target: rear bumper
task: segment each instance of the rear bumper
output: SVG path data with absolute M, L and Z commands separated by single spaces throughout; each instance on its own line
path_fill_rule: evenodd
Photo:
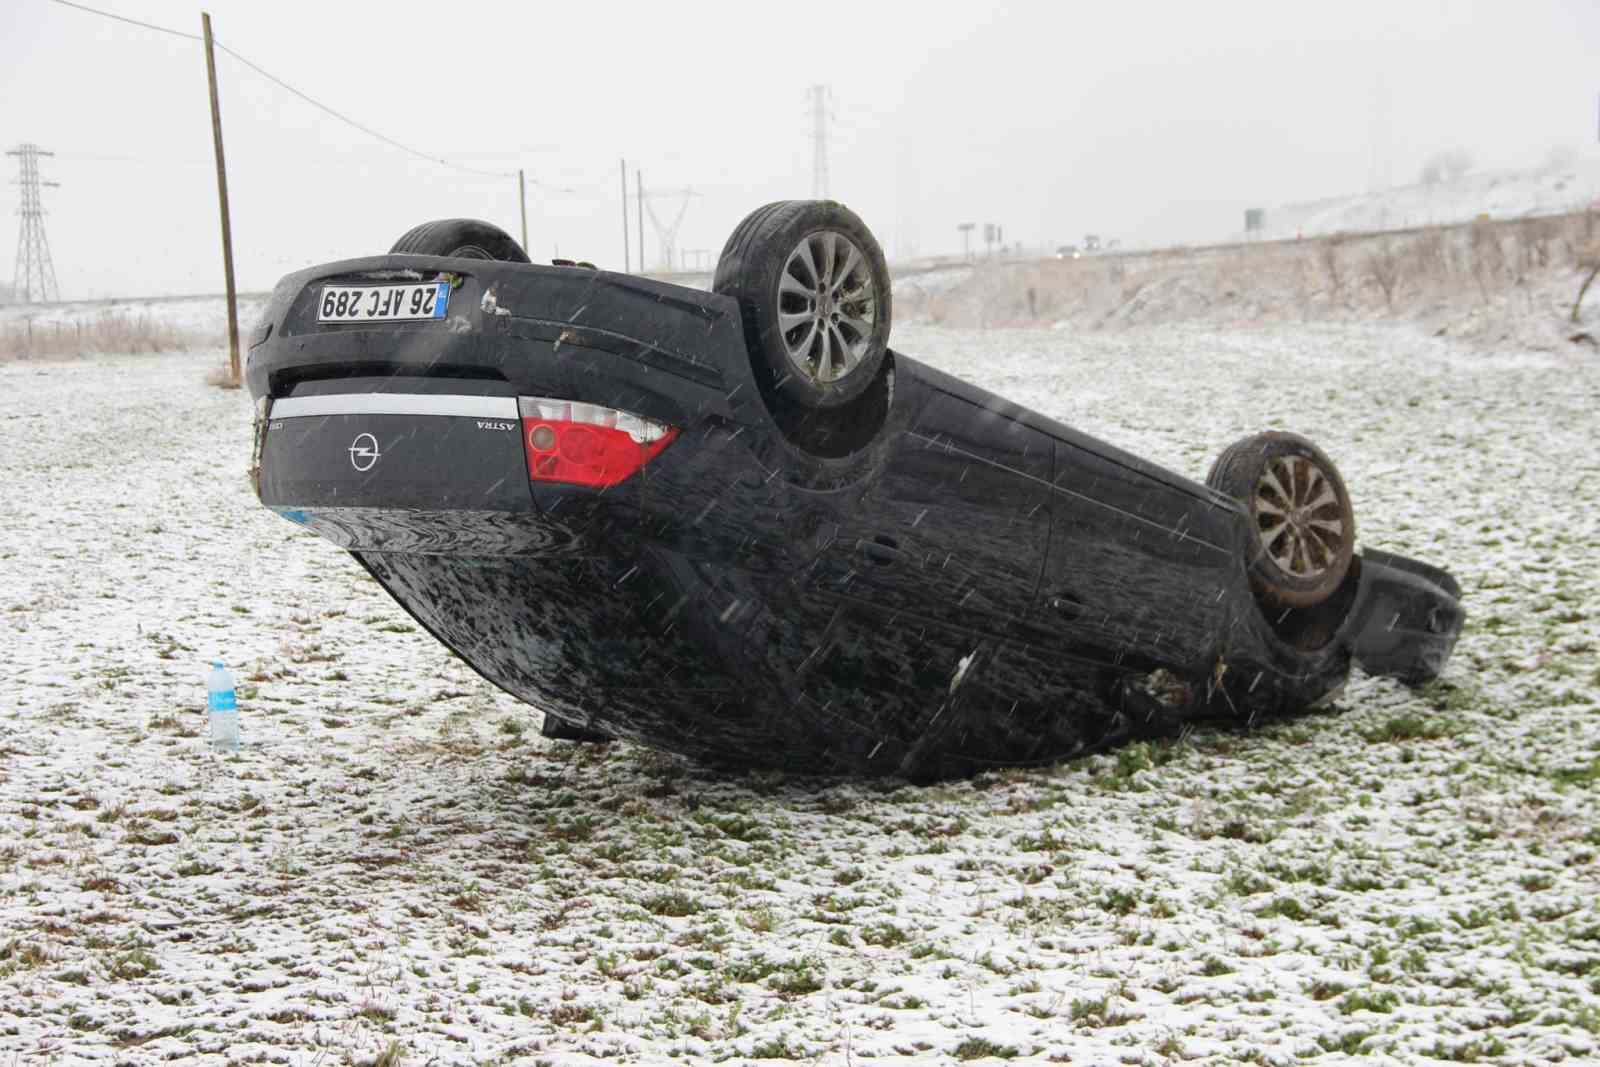
M 259 426 L 257 493 L 262 503 L 271 508 L 383 508 L 452 511 L 528 512 L 531 504 L 515 398 L 445 394 L 368 394 L 289 396 L 272 402 Z

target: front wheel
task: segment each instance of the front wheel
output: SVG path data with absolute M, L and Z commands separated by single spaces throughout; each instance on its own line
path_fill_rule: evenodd
M 832 201 L 781 201 L 756 210 L 736 228 L 722 251 L 713 283 L 714 290 L 739 301 L 746 340 L 758 379 L 769 393 L 811 411 L 841 407 L 863 394 L 879 374 L 888 345 L 891 309 L 889 275 L 881 248 L 863 221 L 845 206 Z
M 1323 603 L 1339 588 L 1354 558 L 1355 528 L 1352 505 L 1346 487 L 1331 460 L 1309 440 L 1297 434 L 1275 431 L 1252 435 L 1232 445 L 1220 455 L 1206 478 L 1206 485 L 1240 501 L 1246 507 L 1248 520 L 1247 568 L 1252 586 L 1261 599 L 1279 607 L 1305 609 Z

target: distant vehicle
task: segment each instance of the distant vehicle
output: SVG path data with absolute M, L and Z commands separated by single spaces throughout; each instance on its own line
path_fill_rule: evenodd
M 544 712 L 546 735 L 586 741 L 620 737 L 714 762 L 923 779 L 1073 756 L 1216 716 L 1240 719 L 1307 706 L 1340 690 L 1353 663 L 1415 684 L 1435 677 L 1453 648 L 1464 619 L 1455 580 L 1436 567 L 1370 548 L 1357 554 L 1351 502 L 1332 462 L 1308 440 L 1287 433 L 1256 434 L 1223 451 L 1203 486 L 889 349 L 891 287 L 880 247 L 861 219 L 832 201 L 770 203 L 745 219 L 726 243 L 709 292 L 578 266 L 535 266 L 503 230 L 468 219 L 419 225 L 384 255 L 309 267 L 280 281 L 250 345 L 247 379 L 257 410 L 254 480 L 262 504 L 345 548 L 429 632 L 494 684 Z
M 1087 234 L 1084 239 L 1083 248 L 1086 253 L 1093 253 L 1099 251 L 1101 247 L 1101 240 L 1099 236 L 1095 234 Z
M 1075 259 L 1080 258 L 1080 253 L 1076 245 L 1064 245 L 1057 248 L 1056 258 L 1061 259 Z

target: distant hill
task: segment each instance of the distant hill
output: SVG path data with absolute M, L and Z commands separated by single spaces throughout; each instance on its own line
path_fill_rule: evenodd
M 1564 213 L 1585 208 L 1600 199 L 1600 156 L 1592 156 L 1535 170 L 1469 173 L 1453 181 L 1397 187 L 1376 192 L 1286 205 L 1267 210 L 1263 237 L 1288 238 L 1343 232 L 1366 232 L 1469 221 L 1483 214 L 1499 220 Z

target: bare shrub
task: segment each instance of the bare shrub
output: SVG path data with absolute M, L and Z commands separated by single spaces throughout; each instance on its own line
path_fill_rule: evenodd
M 1387 308 L 1392 311 L 1394 294 L 1400 282 L 1403 269 L 1403 260 L 1392 242 L 1384 241 L 1366 258 L 1365 267 L 1367 275 L 1379 288 L 1383 294 Z
M 1342 235 L 1336 234 L 1323 239 L 1319 244 L 1317 252 L 1319 262 L 1328 280 L 1331 298 L 1335 302 L 1341 302 L 1344 283 L 1344 272 L 1341 260 L 1341 249 L 1344 242 Z
M 1436 229 L 1418 234 L 1412 241 L 1409 248 L 1410 267 L 1409 271 L 1419 284 L 1425 281 L 1441 281 L 1449 276 L 1451 264 L 1444 236 Z
M 1460 180 L 1472 167 L 1474 162 L 1471 154 L 1460 148 L 1447 151 L 1441 155 L 1441 161 L 1447 180 L 1454 182 Z
M 228 390 L 235 390 L 240 388 L 242 383 L 240 379 L 232 374 L 230 367 L 225 363 L 212 368 L 206 375 L 204 380 L 207 385 L 217 388 Z
M 1426 160 L 1420 174 L 1422 184 L 1431 186 L 1444 181 L 1452 182 L 1460 180 L 1473 166 L 1473 156 L 1464 149 L 1457 148 L 1437 152 Z
M 1531 218 L 1520 220 L 1516 225 L 1514 231 L 1519 274 L 1524 275 L 1550 266 L 1555 258 L 1555 250 L 1562 238 L 1563 228 L 1561 220 L 1553 218 Z
M 1505 264 L 1504 252 L 1499 233 L 1493 223 L 1481 221 L 1472 223 L 1469 229 L 1469 244 L 1472 272 L 1484 302 L 1488 304 L 1490 286 L 1498 283 L 1503 273 Z
M 1600 240 L 1591 240 L 1587 243 L 1579 245 L 1576 254 L 1577 267 L 1586 274 L 1573 305 L 1570 318 L 1573 323 L 1579 323 L 1581 308 L 1584 298 L 1600 270 Z
M 116 353 L 149 353 L 192 350 L 215 343 L 215 339 L 197 331 L 184 329 L 146 315 L 134 316 L 106 313 L 91 321 L 65 322 L 37 322 L 32 317 L 0 323 L 0 359 L 56 358 Z

